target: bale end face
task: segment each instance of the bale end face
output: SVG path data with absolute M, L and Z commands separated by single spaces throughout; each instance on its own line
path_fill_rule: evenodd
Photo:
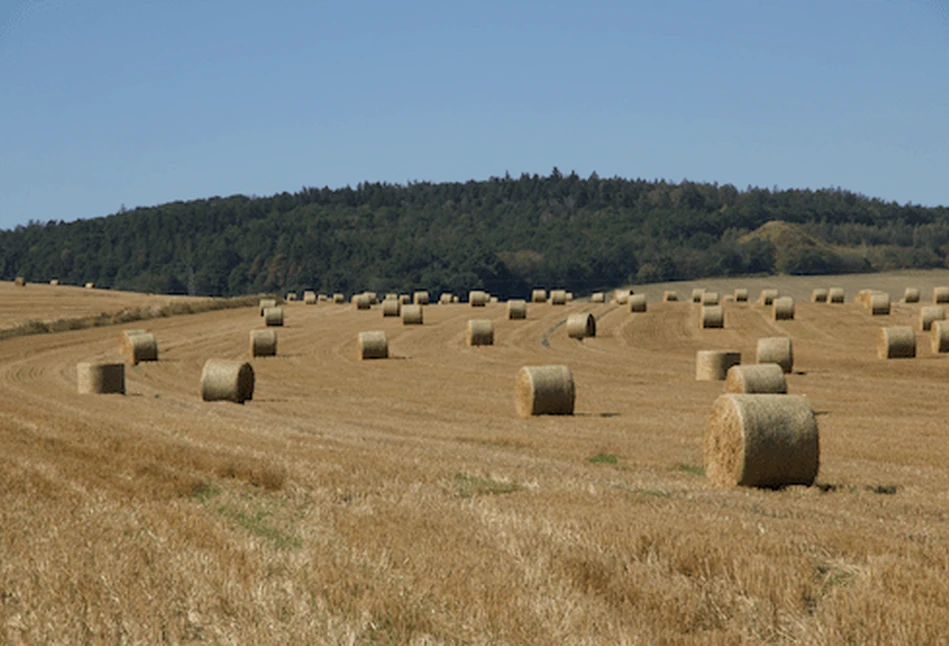
M 358 357 L 361 360 L 378 359 L 384 359 L 388 358 L 388 347 L 386 335 L 384 331 L 369 331 L 359 333 L 357 342 L 358 348 Z
M 703 381 L 719 381 L 726 379 L 726 374 L 731 367 L 740 364 L 741 358 L 741 353 L 733 351 L 698 351 L 696 355 L 696 380 Z
M 909 326 L 894 326 L 880 329 L 878 333 L 877 348 L 878 359 L 914 358 L 916 354 L 916 342 L 914 330 Z
M 229 401 L 241 404 L 252 399 L 254 388 L 254 374 L 252 366 L 248 363 L 238 361 L 219 359 L 208 359 L 202 371 L 200 388 L 202 401 Z
M 525 418 L 538 415 L 573 415 L 575 400 L 575 389 L 573 377 L 569 367 L 562 365 L 543 366 L 522 367 L 518 373 L 515 384 L 515 403 L 518 416 Z

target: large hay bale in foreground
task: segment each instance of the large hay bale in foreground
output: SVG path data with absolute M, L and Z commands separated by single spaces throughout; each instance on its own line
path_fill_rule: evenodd
M 277 352 L 277 334 L 276 330 L 268 329 L 259 329 L 251 330 L 250 335 L 250 352 L 252 357 L 276 356 Z
M 795 307 L 793 299 L 790 297 L 780 297 L 773 300 L 772 305 L 772 317 L 774 321 L 785 320 L 793 320 L 795 313 Z
M 935 321 L 946 320 L 945 307 L 940 305 L 933 305 L 931 306 L 923 306 L 920 310 L 919 318 L 920 328 L 923 331 L 929 331 Z
M 531 299 L 530 299 L 532 303 L 546 303 L 547 299 L 547 295 L 546 290 L 542 289 L 533 289 L 531 293 Z
M 949 321 L 944 320 L 940 321 L 934 321 L 931 330 L 931 349 L 934 354 L 945 353 L 949 352 Z
M 702 306 L 712 306 L 720 304 L 720 297 L 718 292 L 706 291 L 702 293 L 701 302 Z
M 202 370 L 200 386 L 201 398 L 205 401 L 229 401 L 241 404 L 252 399 L 254 388 L 254 372 L 250 363 L 224 359 L 212 359 L 207 360 Z
M 402 321 L 403 325 L 423 325 L 423 306 L 419 305 L 404 305 L 402 308 Z
M 120 349 L 126 358 L 126 362 L 132 365 L 147 361 L 158 361 L 158 347 L 156 339 L 153 334 L 138 330 L 129 330 L 123 332 L 120 338 Z
M 82 362 L 77 365 L 77 390 L 79 394 L 125 394 L 125 365 L 121 363 L 98 363 Z
M 402 307 L 400 301 L 396 298 L 394 299 L 385 299 L 382 304 L 382 309 L 383 317 L 396 317 L 400 316 Z
M 772 306 L 774 299 L 779 298 L 779 290 L 772 288 L 761 289 L 758 301 L 759 305 L 766 306 Z
M 705 381 L 717 381 L 724 380 L 729 369 L 733 366 L 740 364 L 741 358 L 741 353 L 734 351 L 704 350 L 706 351 L 697 351 L 696 356 L 695 376 L 696 380 Z
M 269 307 L 264 310 L 264 322 L 267 327 L 283 326 L 283 311 L 282 307 L 279 306 L 275 307 Z
M 828 289 L 828 302 L 834 304 L 841 304 L 845 302 L 845 290 L 840 287 L 833 287 Z
M 713 404 L 705 434 L 704 459 L 706 476 L 717 486 L 748 486 L 773 488 L 794 485 L 810 486 L 816 478 L 819 467 L 819 438 L 817 422 L 809 401 L 803 396 L 759 394 L 726 394 L 719 397 Z
M 527 318 L 527 303 L 522 299 L 512 299 L 507 302 L 508 318 L 511 320 L 519 320 Z
M 904 297 L 903 299 L 905 303 L 918 303 L 920 300 L 920 289 L 917 287 L 906 287 L 904 291 Z
M 597 292 L 592 294 L 590 299 L 592 303 L 596 303 L 598 304 L 605 303 L 605 293 L 601 292 Z
M 515 403 L 517 414 L 521 417 L 528 417 L 538 415 L 573 415 L 575 400 L 575 388 L 572 373 L 567 365 L 549 365 L 547 366 L 526 366 L 521 368 L 516 378 L 515 387 Z
M 787 384 L 783 369 L 777 363 L 764 363 L 762 364 L 741 366 L 737 365 L 728 370 L 725 379 L 725 393 L 762 394 L 787 394 Z
M 359 333 L 357 341 L 358 349 L 358 357 L 361 360 L 376 359 L 384 359 L 388 358 L 388 347 L 386 335 L 384 331 L 367 331 Z
M 779 365 L 784 373 L 791 373 L 793 369 L 793 350 L 791 338 L 786 337 L 768 337 L 758 339 L 756 349 L 756 364 L 774 363 Z
M 550 294 L 550 301 L 552 305 L 566 305 L 567 301 L 567 293 L 565 290 L 561 290 L 552 290 Z
M 747 302 L 749 299 L 749 292 L 747 288 L 736 288 L 733 293 L 734 301 L 737 302 Z
M 470 346 L 494 345 L 494 330 L 493 321 L 486 319 L 474 319 L 468 321 L 466 332 L 466 343 Z
M 828 299 L 828 289 L 824 288 L 816 288 L 812 290 L 811 297 L 811 302 L 816 303 L 826 303 Z
M 647 298 L 645 294 L 631 294 L 628 298 L 629 312 L 647 312 Z
M 275 299 L 259 299 L 258 305 L 259 311 L 260 316 L 263 317 L 266 309 L 276 307 L 277 303 Z
M 353 296 L 351 300 L 353 304 L 357 310 L 367 310 L 371 309 L 371 296 L 367 293 L 361 293 Z
M 488 301 L 488 294 L 481 290 L 474 290 L 469 292 L 469 305 L 472 307 L 485 307 Z
M 896 326 L 880 328 L 877 341 L 877 355 L 879 359 L 915 358 L 916 354 L 916 340 L 914 330 L 909 326 Z
M 662 301 L 665 302 L 678 302 L 678 293 L 674 290 L 666 290 L 663 292 Z
M 703 288 L 693 288 L 691 292 L 691 301 L 694 303 L 702 303 L 702 296 L 706 290 Z
M 590 313 L 575 313 L 569 315 L 566 320 L 566 328 L 568 337 L 579 339 L 596 336 L 596 318 Z
M 889 315 L 891 310 L 889 294 L 883 293 L 874 293 L 869 296 L 869 306 L 872 316 L 885 315 Z
M 949 303 L 949 286 L 939 286 L 933 288 L 933 304 L 945 304 Z
M 702 306 L 700 314 L 700 329 L 719 329 L 724 328 L 724 308 L 720 306 Z
M 309 305 L 314 305 L 318 303 L 318 298 L 316 292 L 308 290 L 303 292 L 303 300 L 304 304 Z
M 20 276 L 19 276 L 15 278 L 14 283 L 15 286 L 24 287 L 26 286 L 26 282 L 24 277 Z
M 428 305 L 430 301 L 429 291 L 420 290 L 413 293 L 413 303 L 417 305 Z

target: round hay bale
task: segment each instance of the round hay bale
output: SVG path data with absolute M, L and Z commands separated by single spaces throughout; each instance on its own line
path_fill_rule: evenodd
M 591 294 L 591 298 L 590 296 L 591 303 L 596 303 L 598 304 L 605 303 L 605 294 L 602 292 L 598 292 Z
M 756 349 L 756 363 L 760 364 L 773 363 L 779 365 L 784 373 L 791 373 L 793 369 L 793 350 L 791 338 L 786 337 L 769 337 L 758 339 Z
M 94 289 L 95 287 L 95 283 L 93 282 L 86 282 L 84 286 L 85 289 Z
M 365 292 L 365 294 L 368 295 L 371 307 L 372 306 L 377 305 L 379 301 L 378 296 L 376 292 L 370 292 Z
M 845 302 L 845 290 L 840 287 L 833 287 L 828 289 L 828 302 L 834 304 L 841 304 Z
M 812 290 L 811 297 L 811 303 L 826 303 L 828 300 L 828 289 L 824 288 L 816 288 Z
M 258 303 L 259 313 L 262 318 L 266 309 L 276 307 L 277 304 L 275 299 L 260 299 Z
M 733 293 L 734 298 L 735 302 L 747 302 L 749 299 L 749 292 L 747 288 L 736 288 Z
M 706 350 L 696 352 L 695 379 L 701 381 L 716 381 L 725 380 L 728 369 L 741 363 L 741 353 L 732 351 Z
M 574 299 L 574 295 L 573 293 L 568 291 L 567 293 L 566 291 L 566 302 L 568 303 L 572 303 Z
M 153 334 L 147 333 L 143 331 L 133 331 L 137 333 L 123 335 L 124 337 L 123 349 L 128 363 L 132 365 L 147 361 L 158 361 L 158 349 L 157 342 Z
M 564 290 L 552 290 L 550 293 L 550 300 L 552 305 L 566 305 L 567 301 L 567 292 Z
M 488 299 L 488 295 L 484 291 L 478 290 L 474 290 L 469 292 L 469 303 L 471 307 L 485 307 L 487 303 Z
M 491 295 L 489 299 L 489 304 L 497 304 L 499 301 L 498 297 Z M 568 297 L 568 301 L 569 303 L 569 299 Z
M 546 303 L 547 297 L 546 290 L 542 289 L 533 289 L 531 293 L 531 302 L 536 303 Z
M 358 357 L 361 360 L 376 359 L 384 359 L 388 358 L 388 347 L 386 335 L 384 331 L 367 331 L 359 333 L 357 342 L 358 348 Z
M 678 302 L 678 297 L 677 292 L 673 290 L 666 290 L 663 292 L 662 301 L 665 302 Z
M 367 310 L 371 309 L 371 300 L 369 294 L 365 293 L 361 293 L 352 296 L 351 301 L 357 310 Z
M 704 288 L 693 288 L 691 294 L 691 299 L 693 303 L 701 303 L 702 299 L 702 295 L 704 294 L 705 290 Z
M 596 318 L 590 313 L 573 313 L 568 316 L 566 320 L 566 328 L 568 337 L 579 339 L 596 336 Z
M 704 457 L 706 475 L 713 484 L 726 487 L 747 486 L 773 488 L 794 485 L 811 486 L 819 470 L 819 437 L 816 419 L 808 399 L 802 396 L 763 394 L 726 394 L 720 396 L 713 404 L 705 434 Z
M 400 301 L 397 299 L 384 299 L 382 306 L 383 317 L 396 317 L 400 316 L 402 307 Z
M 920 289 L 917 287 L 907 287 L 904 291 L 904 297 L 903 299 L 905 303 L 918 303 L 920 300 Z
M 896 326 L 880 328 L 877 341 L 877 355 L 879 359 L 915 358 L 916 354 L 916 340 L 914 330 L 909 326 Z
M 793 320 L 795 313 L 795 307 L 793 299 L 790 297 L 780 297 L 773 300 L 772 305 L 772 317 L 774 321 L 785 320 Z
M 870 305 L 871 315 L 875 316 L 882 315 L 890 315 L 890 298 L 888 294 L 882 293 L 878 293 L 876 294 L 872 294 L 869 301 Z
M 304 304 L 309 305 L 314 305 L 318 303 L 318 298 L 316 292 L 307 290 L 308 291 L 304 291 L 303 298 Z
M 722 306 L 702 306 L 700 316 L 700 329 L 715 329 L 724 328 L 724 310 Z
M 621 290 L 615 290 L 613 295 L 613 299 L 614 303 L 621 305 L 627 304 L 630 294 L 631 296 L 632 291 L 627 289 L 623 289 Z
M 283 308 L 278 306 L 276 307 L 269 307 L 264 310 L 264 322 L 267 327 L 283 326 Z
M 647 299 L 645 294 L 631 294 L 628 298 L 629 311 L 632 313 L 635 312 L 647 312 Z
M 291 292 L 286 295 L 285 300 L 288 302 L 292 302 L 297 300 L 297 294 Z
M 772 306 L 774 299 L 779 297 L 779 290 L 771 288 L 765 288 L 767 289 L 762 289 L 759 295 L 758 303 L 763 306 Z
M 509 320 L 518 320 L 527 318 L 527 303 L 522 299 L 513 299 L 507 302 L 508 316 Z
M 456 295 L 451 296 L 451 300 L 452 304 L 456 304 L 460 303 L 460 297 Z
M 205 401 L 229 401 L 241 404 L 252 399 L 254 388 L 254 372 L 250 363 L 223 359 L 207 359 L 202 371 L 200 386 L 201 398 Z
M 949 286 L 938 286 L 933 289 L 933 304 L 944 304 L 949 303 Z
M 51 279 L 49 283 L 51 287 L 52 286 L 58 286 L 60 285 L 60 281 L 57 279 Z
M 447 292 L 440 294 L 438 303 L 443 305 L 452 304 L 452 294 Z
M 763 364 L 742 366 L 736 365 L 728 370 L 725 379 L 725 393 L 762 394 L 787 394 L 787 384 L 783 369 L 776 363 L 764 363 Z
M 97 363 L 83 362 L 77 364 L 77 393 L 82 394 L 125 394 L 125 365 L 121 363 Z
M 428 305 L 430 300 L 428 291 L 417 291 L 413 293 L 413 303 L 417 305 Z
M 518 417 L 528 417 L 538 415 L 573 415 L 575 400 L 575 389 L 573 377 L 569 367 L 562 365 L 549 365 L 547 366 L 526 366 L 521 368 L 516 378 L 515 387 L 515 404 Z
M 934 354 L 949 352 L 949 321 L 941 320 L 939 321 L 934 321 L 931 328 L 931 349 Z
M 344 294 L 340 293 L 334 293 L 332 296 L 332 302 L 335 304 L 345 304 L 345 298 Z
M 720 297 L 718 292 L 707 291 L 703 293 L 701 299 L 701 304 L 704 306 L 710 306 L 719 305 L 720 301 Z
M 318 302 L 328 302 L 332 300 L 330 295 L 319 293 L 318 292 L 317 297 Z
M 493 321 L 486 319 L 475 319 L 467 321 L 466 340 L 467 345 L 472 346 L 493 345 L 494 341 L 494 330 Z
M 402 308 L 402 321 L 403 325 L 423 325 L 423 306 L 419 305 L 404 305 Z
M 26 283 L 25 279 L 24 278 L 20 276 L 21 277 L 16 277 L 14 281 L 14 285 L 20 287 L 25 287 Z
M 920 310 L 919 320 L 920 324 L 920 329 L 923 331 L 929 331 L 935 321 L 945 320 L 945 310 L 944 306 L 938 305 L 933 305 L 931 306 L 923 306 Z
M 277 334 L 275 330 L 271 329 L 256 329 L 250 331 L 250 352 L 252 357 L 276 356 L 277 352 Z

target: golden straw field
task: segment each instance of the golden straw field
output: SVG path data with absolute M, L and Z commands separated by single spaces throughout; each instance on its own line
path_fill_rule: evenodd
M 563 307 L 529 302 L 527 320 L 507 320 L 507 306 L 427 305 L 423 325 L 403 326 L 400 318 L 382 316 L 382 306 L 287 303 L 276 357 L 249 358 L 249 331 L 264 324 L 256 306 L 0 340 L 0 643 L 445 644 L 925 644 L 949 642 L 949 355 L 934 356 L 917 320 L 935 285 L 949 285 L 949 271 L 864 276 L 718 280 L 647 286 L 648 312 L 579 299 Z M 702 474 L 705 419 L 724 382 L 695 382 L 695 357 L 698 350 L 736 350 L 751 364 L 758 337 L 791 336 L 795 371 L 787 376 L 789 393 L 809 397 L 819 422 L 821 463 L 816 486 L 768 490 L 713 488 Z M 568 364 L 577 392 L 575 416 L 519 419 L 514 412 L 514 380 L 521 365 Z M 158 340 L 160 360 L 126 367 L 127 395 L 81 395 L 76 393 L 76 363 L 118 359 L 119 335 L 123 328 L 146 328 Z M 201 402 L 197 383 L 206 358 L 251 360 L 256 376 L 255 397 L 244 405 Z M 32 306 L 28 319 L 61 318 L 62 311 L 101 312 L 100 290 L 73 289 L 50 311 L 35 310 L 36 285 L 15 289 L 10 282 L 0 289 L 4 326 Z M 688 302 L 693 285 L 728 294 L 737 286 L 749 287 L 751 303 L 724 302 L 725 329 L 699 329 L 698 306 Z M 877 329 L 895 324 L 917 328 L 917 359 L 877 360 Z M 771 310 L 753 303 L 764 286 L 795 298 L 795 320 L 771 321 Z M 389 360 L 358 361 L 357 334 L 382 329 L 388 336 Z M 891 315 L 875 316 L 852 300 L 861 287 L 891 292 Z M 597 317 L 596 338 L 569 339 L 563 322 L 569 313 L 589 311 Z M 470 348 L 464 343 L 468 319 L 492 319 L 495 345 Z M 845 287 L 844 305 L 808 303 L 811 287 Z M 905 286 L 922 287 L 920 304 L 900 304 Z M 663 288 L 677 290 L 680 302 L 659 303 Z M 123 295 L 114 306 L 138 306 L 139 295 Z

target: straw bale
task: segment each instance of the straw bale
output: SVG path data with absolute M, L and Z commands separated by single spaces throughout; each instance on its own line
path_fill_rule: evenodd
M 292 302 L 297 300 L 297 294 L 292 292 L 286 295 L 285 300 L 288 302 Z
M 403 325 L 423 325 L 423 306 L 419 305 L 402 305 L 402 319 Z
M 49 283 L 51 287 L 52 286 L 58 286 L 60 285 L 60 281 L 57 279 L 51 279 Z
M 677 292 L 673 290 L 664 290 L 662 298 L 663 302 L 678 302 L 678 297 Z
M 766 394 L 726 394 L 720 396 L 713 404 L 705 434 L 704 457 L 706 475 L 713 484 L 721 487 L 744 486 L 773 488 L 794 485 L 810 486 L 816 478 L 819 468 L 819 435 L 816 419 L 808 399 L 802 396 Z
M 357 310 L 367 310 L 371 309 L 371 300 L 369 294 L 365 293 L 361 293 L 353 296 L 351 300 Z
M 945 304 L 949 303 L 949 286 L 938 286 L 933 289 L 933 300 L 934 304 Z
M 700 328 L 705 329 L 711 329 L 724 328 L 724 310 L 722 306 L 702 306 L 700 316 Z
M 460 297 L 456 295 L 452 295 L 451 300 L 452 303 L 454 304 L 458 304 L 460 301 Z
M 77 391 L 81 394 L 125 394 L 125 365 L 121 363 L 98 363 L 82 362 L 77 365 Z
M 647 312 L 647 299 L 645 294 L 632 294 L 628 297 L 629 311 L 632 312 Z
M 920 329 L 923 331 L 929 331 L 933 323 L 940 320 L 946 320 L 945 307 L 940 305 L 933 305 L 931 306 L 923 306 L 920 310 L 919 318 L 920 324 Z
M 499 302 L 499 298 L 496 296 L 494 296 L 493 295 L 489 297 L 489 304 L 496 304 Z M 569 303 L 569 298 L 568 301 Z
M 546 290 L 542 289 L 533 289 L 531 293 L 531 302 L 536 303 L 546 303 L 547 297 Z
M 905 303 L 918 303 L 920 300 L 920 292 L 921 290 L 917 287 L 906 287 L 904 291 L 904 297 L 903 299 Z
M 493 345 L 494 341 L 494 330 L 493 321 L 486 319 L 474 319 L 467 321 L 466 340 L 467 345 L 472 346 Z
M 626 289 L 622 289 L 620 290 L 614 290 L 613 297 L 613 302 L 620 305 L 624 305 L 628 303 L 629 296 L 632 294 L 632 290 Z
M 318 302 L 327 302 L 332 300 L 330 295 L 325 294 L 321 293 L 317 293 L 317 298 Z
M 335 304 L 345 304 L 345 298 L 344 294 L 340 293 L 334 293 L 332 296 L 332 302 Z
M 212 359 L 207 360 L 202 370 L 200 386 L 201 398 L 205 401 L 229 401 L 241 404 L 248 400 L 252 400 L 254 388 L 254 372 L 250 363 L 224 359 Z
M 157 342 L 154 335 L 141 330 L 128 330 L 123 332 L 120 338 L 120 349 L 130 365 L 135 365 L 141 362 L 158 360 L 158 349 Z
M 262 318 L 266 309 L 276 307 L 277 303 L 275 299 L 260 299 L 258 305 L 259 313 Z
M 471 307 L 485 307 L 487 303 L 488 299 L 488 295 L 484 291 L 478 290 L 474 290 L 469 292 L 469 303 Z
M 701 301 L 702 306 L 712 306 L 720 304 L 720 297 L 718 292 L 706 291 L 702 293 Z
M 702 295 L 704 294 L 705 290 L 704 288 L 693 288 L 691 294 L 691 299 L 693 303 L 701 303 L 702 299 Z
M 508 307 L 508 318 L 512 320 L 519 319 L 527 319 L 527 304 L 525 300 L 521 299 L 513 299 L 508 301 L 507 305 Z
M 401 315 L 401 302 L 397 299 L 384 299 L 382 306 L 383 317 L 397 317 Z
M 318 303 L 318 300 L 316 292 L 308 290 L 304 291 L 303 298 L 304 304 L 310 305 L 314 305 Z
M 605 295 L 602 291 L 591 294 L 590 299 L 592 303 L 605 303 Z
M 826 303 L 828 300 L 828 289 L 824 288 L 816 288 L 812 290 L 811 297 L 811 303 Z
M 882 293 L 878 293 L 870 295 L 869 306 L 871 311 L 871 315 L 875 316 L 880 315 L 890 315 L 890 298 L 888 294 Z
M 19 276 L 15 278 L 14 283 L 15 286 L 24 287 L 26 286 L 26 282 L 24 278 L 21 276 Z
M 879 359 L 915 358 L 916 354 L 916 342 L 915 333 L 911 326 L 881 327 L 878 333 L 877 344 L 877 355 Z
M 701 381 L 719 381 L 725 379 L 727 371 L 733 366 L 740 364 L 741 358 L 741 353 L 734 351 L 705 350 L 696 352 L 695 379 Z
M 386 335 L 384 331 L 367 331 L 359 333 L 357 342 L 358 348 L 358 357 L 361 360 L 376 359 L 384 359 L 388 358 L 388 347 Z
M 259 329 L 251 330 L 250 335 L 250 352 L 252 357 L 276 356 L 277 352 L 277 334 L 275 330 L 267 328 L 265 329 Z
M 264 317 L 265 325 L 269 327 L 283 326 L 283 308 L 278 306 L 276 307 L 269 307 L 264 310 Z
M 774 321 L 783 320 L 793 320 L 795 313 L 795 307 L 793 299 L 790 297 L 778 297 L 773 300 L 772 305 L 772 317 Z
M 741 366 L 737 365 L 728 370 L 725 379 L 725 393 L 760 394 L 787 394 L 787 384 L 783 369 L 777 363 L 761 363 L 763 364 Z
M 779 297 L 779 290 L 771 288 L 767 288 L 761 290 L 758 301 L 759 305 L 766 306 L 772 306 L 774 299 Z
M 566 320 L 566 328 L 568 337 L 579 339 L 596 336 L 596 318 L 590 313 L 573 313 L 568 316 Z
M 774 363 L 779 365 L 782 369 L 784 373 L 791 373 L 793 369 L 793 348 L 791 339 L 788 337 L 768 337 L 758 339 L 756 349 L 756 364 Z
M 86 282 L 84 286 L 85 289 L 94 289 L 95 287 L 95 283 L 93 282 Z
M 439 304 L 443 304 L 444 305 L 452 303 L 452 294 L 445 292 L 440 294 L 439 300 Z
M 552 305 L 565 305 L 567 301 L 566 296 L 566 290 L 552 290 L 550 293 L 550 301 Z
M 428 305 L 430 301 L 429 292 L 427 291 L 417 291 L 413 293 L 413 303 L 417 305 Z
M 949 321 L 945 320 L 934 321 L 931 330 L 931 349 L 934 354 L 945 353 L 949 352 Z
M 845 290 L 840 287 L 833 287 L 828 289 L 828 302 L 834 304 L 840 304 L 845 302 Z
M 572 303 L 574 299 L 574 295 L 573 293 L 568 291 L 567 293 L 566 291 L 566 302 L 568 303 Z
M 572 373 L 567 365 L 548 365 L 546 366 L 526 366 L 521 368 L 516 378 L 515 387 L 515 404 L 518 417 L 528 417 L 538 415 L 573 415 L 575 400 L 575 387 Z
M 749 299 L 749 292 L 747 288 L 736 288 L 733 293 L 734 298 L 735 302 L 747 302 Z

